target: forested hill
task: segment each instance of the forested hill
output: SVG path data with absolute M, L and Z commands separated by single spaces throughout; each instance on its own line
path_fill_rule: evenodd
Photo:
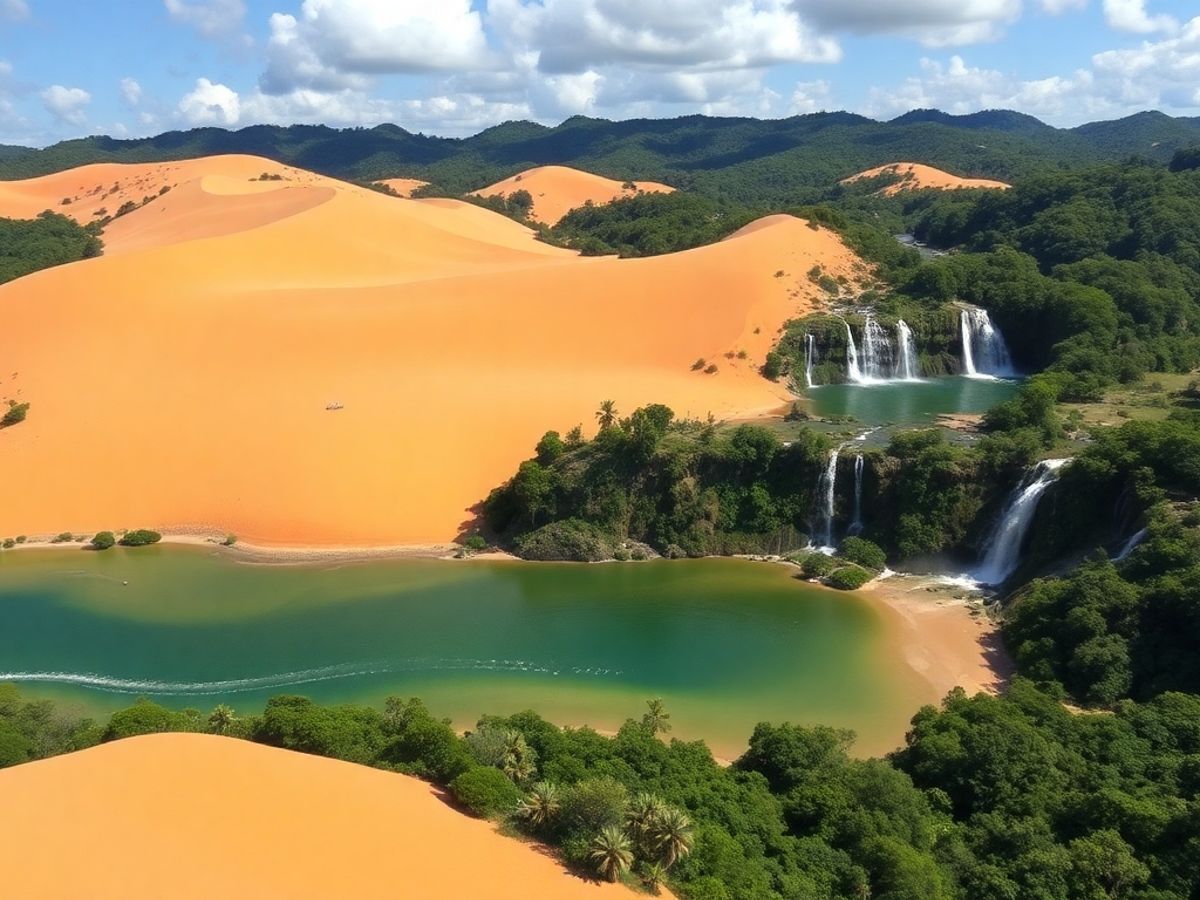
M 413 134 L 394 125 L 339 130 L 321 126 L 254 126 L 235 131 L 208 127 L 127 141 L 98 136 L 63 142 L 41 150 L 3 147 L 0 153 L 0 179 L 36 176 L 92 162 L 147 162 L 223 153 L 252 153 L 337 177 L 360 180 L 396 176 L 418 177 L 454 194 L 475 189 L 529 167 L 548 164 L 572 165 L 614 178 L 663 181 L 722 199 L 765 205 L 808 201 L 807 195 L 859 170 L 909 158 L 965 175 L 1012 180 L 1037 171 L 1139 155 L 1166 161 L 1178 148 L 1200 142 L 1200 121 L 1147 113 L 1070 130 L 1056 129 L 1026 115 L 1000 109 L 958 117 L 934 110 L 915 110 L 887 123 L 844 112 L 820 113 L 777 120 L 703 117 L 610 121 L 576 116 L 552 128 L 529 122 L 508 122 L 462 140 Z

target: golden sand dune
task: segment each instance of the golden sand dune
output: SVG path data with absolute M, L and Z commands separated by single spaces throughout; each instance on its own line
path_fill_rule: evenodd
M 675 188 L 659 183 L 646 181 L 636 182 L 632 189 L 621 182 L 565 166 L 544 166 L 530 169 L 473 193 L 482 197 L 497 195 L 506 197 L 520 190 L 528 190 L 534 201 L 532 218 L 547 224 L 555 224 L 568 212 L 589 202 L 597 205 L 606 204 L 620 198 L 634 196 L 637 192 L 660 193 L 671 193 Z
M 879 193 L 889 196 L 908 190 L 931 189 L 952 190 L 966 188 L 1007 189 L 1012 186 L 1000 181 L 977 178 L 967 178 L 956 176 L 935 167 L 913 162 L 898 162 L 866 170 L 842 180 L 843 184 L 878 177 L 882 175 L 898 175 L 901 180 L 885 187 Z
M 619 885 L 590 883 L 568 874 L 550 854 L 498 834 L 490 823 L 465 816 L 441 802 L 430 785 L 413 778 L 227 738 L 190 734 L 163 734 L 123 740 L 65 756 L 0 771 L 6 814 L 0 818 L 0 867 L 4 873 L 4 896 L 33 900 L 87 897 L 99 900 L 146 900 L 226 897 L 299 900 L 306 898 L 484 897 L 489 898 L 631 898 L 632 892 Z
M 388 179 L 381 179 L 379 183 L 386 185 L 396 192 L 400 197 L 407 198 L 417 189 L 426 186 L 428 182 L 416 179 L 404 178 L 392 178 Z
M 789 217 L 771 217 L 718 244 L 669 256 L 632 260 L 586 259 L 536 241 L 532 232 L 501 216 L 456 201 L 407 201 L 280 166 L 287 181 L 250 184 L 249 176 L 273 165 L 257 158 L 223 157 L 175 164 L 179 187 L 113 223 L 107 236 L 113 251 L 100 258 L 48 269 L 0 287 L 0 396 L 32 403 L 26 422 L 0 433 L 0 466 L 21 474 L 0 505 L 0 535 L 145 527 L 232 530 L 251 542 L 302 545 L 379 545 L 446 541 L 457 534 L 477 502 L 514 471 L 546 429 L 591 425 L 599 400 L 613 399 L 622 413 L 649 402 L 666 402 L 681 415 L 733 417 L 774 409 L 788 394 L 756 373 L 783 322 L 820 301 L 806 274 L 816 263 L 833 276 L 855 277 L 863 266 L 834 233 Z M 156 182 L 161 166 L 127 166 L 117 178 L 124 183 Z M 700 356 L 720 366 L 715 376 L 691 371 Z M 53 178 L 84 186 L 85 169 Z

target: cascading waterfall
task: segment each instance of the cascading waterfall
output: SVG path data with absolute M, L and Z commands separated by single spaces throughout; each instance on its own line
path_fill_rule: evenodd
M 1013 374 L 1012 362 L 1003 336 L 993 324 L 987 311 L 977 307 L 963 309 L 960 314 L 962 355 L 964 373 L 967 377 L 990 378 L 1009 376 Z
M 864 320 L 861 377 L 862 383 L 876 383 L 888 380 L 892 373 L 891 368 L 892 347 L 890 341 L 883 328 L 869 313 Z
M 920 381 L 917 369 L 917 355 L 915 343 L 911 329 L 903 319 L 898 319 L 896 324 L 898 353 L 897 358 L 896 377 L 905 381 Z
M 805 381 L 807 389 L 815 386 L 813 380 L 812 373 L 813 367 L 816 357 L 816 348 L 814 335 L 809 331 L 805 336 Z
M 1112 558 L 1114 562 L 1124 561 L 1136 547 L 1144 541 L 1148 534 L 1148 528 L 1143 527 L 1128 538 L 1117 555 Z
M 823 497 L 822 520 L 820 530 L 818 535 L 822 542 L 820 546 L 831 549 L 834 545 L 834 524 L 836 493 L 837 466 L 840 453 L 844 445 L 840 445 L 831 451 L 827 464 L 818 481 L 818 494 Z
M 1018 566 L 1023 543 L 1042 495 L 1057 477 L 1057 473 L 1071 458 L 1044 460 L 1029 470 L 1007 501 L 987 541 L 984 557 L 973 574 L 974 579 L 982 584 L 1001 585 Z
M 847 365 L 848 369 L 847 374 L 848 380 L 853 383 L 860 384 L 864 383 L 864 377 L 859 365 L 859 359 L 857 347 L 854 338 L 852 330 L 848 322 L 846 322 L 847 344 Z
M 848 535 L 857 535 L 863 530 L 862 511 L 862 488 L 864 464 L 864 458 L 861 453 L 856 455 L 854 469 L 854 516 L 848 531 Z

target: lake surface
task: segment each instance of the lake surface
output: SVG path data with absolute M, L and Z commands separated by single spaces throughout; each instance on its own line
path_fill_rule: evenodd
M 862 424 L 870 426 L 889 424 L 917 425 L 934 423 L 938 415 L 946 413 L 981 413 L 1012 396 L 1021 384 L 1016 380 L 997 380 L 960 377 L 946 377 L 915 382 L 901 382 L 872 385 L 839 384 L 821 386 L 806 390 L 814 414 L 821 417 L 852 416 Z
M 935 701 L 930 688 L 904 663 L 889 621 L 866 598 L 806 586 L 783 566 L 721 559 L 595 565 L 423 560 L 294 566 L 244 564 L 205 548 L 159 546 L 97 553 L 78 549 L 17 551 L 0 554 L 0 681 L 19 681 L 26 696 L 48 697 L 97 714 L 126 705 L 141 694 L 175 707 L 209 708 L 224 701 L 242 713 L 256 712 L 275 693 L 302 693 L 320 701 L 381 703 L 387 695 L 421 696 L 433 711 L 467 728 L 483 713 L 504 714 L 532 707 L 554 722 L 610 729 L 643 711 L 645 698 L 663 697 L 672 716 L 675 737 L 706 739 L 719 756 L 740 754 L 755 723 L 765 720 L 852 727 L 860 733 L 859 752 L 881 752 L 899 744 L 909 719 L 921 703 Z

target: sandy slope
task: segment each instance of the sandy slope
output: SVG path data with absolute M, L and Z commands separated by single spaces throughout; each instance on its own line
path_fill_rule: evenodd
M 453 897 L 506 898 L 613 898 L 634 896 L 623 886 L 587 882 L 566 873 L 561 863 L 537 848 L 499 835 L 489 823 L 467 817 L 443 803 L 428 784 L 409 777 L 226 738 L 178 734 L 132 738 L 61 757 L 0 771 L 6 814 L 0 818 L 0 868 L 4 873 L 4 896 L 33 900 L 89 897 L 98 900 L 147 900 L 225 897 L 297 900 L 339 898 Z
M 1008 189 L 1010 185 L 1000 181 L 976 178 L 963 178 L 924 164 L 909 162 L 898 162 L 866 170 L 842 180 L 843 184 L 884 175 L 899 175 L 901 180 L 882 189 L 880 193 L 891 196 L 906 190 L 931 189 L 950 190 L 968 188 Z
M 410 197 L 413 191 L 428 184 L 429 183 L 421 180 L 406 178 L 391 178 L 389 179 L 381 179 L 380 183 L 386 185 L 396 191 L 401 197 L 406 198 Z
M 675 255 L 637 260 L 585 259 L 538 242 L 530 231 L 503 217 L 456 201 L 406 201 L 280 166 L 285 182 L 249 181 L 273 164 L 247 156 L 168 164 L 179 181 L 168 194 L 112 224 L 106 256 L 33 274 L 0 287 L 0 395 L 32 402 L 27 422 L 0 433 L 0 463 L 14 478 L 0 508 L 0 535 L 127 528 L 203 526 L 262 543 L 351 546 L 435 542 L 453 539 L 477 502 L 511 473 L 546 429 L 590 425 L 600 399 L 614 399 L 622 413 L 654 400 L 696 417 L 743 415 L 777 407 L 786 393 L 756 373 L 781 324 L 817 301 L 806 273 L 818 262 L 831 274 L 852 276 L 860 264 L 834 234 L 788 217 L 771 217 L 718 244 Z M 86 189 L 85 172 L 112 184 L 112 166 L 4 186 L 0 215 L 12 212 L 3 197 L 53 197 L 68 183 Z M 157 165 L 119 167 L 121 183 L 154 184 L 165 174 Z M 698 356 L 720 364 L 711 377 L 690 370 Z
M 519 190 L 526 190 L 532 195 L 534 203 L 532 217 L 537 220 L 549 224 L 557 223 L 569 210 L 585 205 L 588 201 L 598 205 L 609 203 L 616 199 L 633 196 L 638 192 L 661 193 L 673 192 L 674 188 L 660 183 L 644 181 L 636 183 L 636 189 L 626 189 L 622 182 L 564 166 L 544 166 L 525 171 L 473 193 L 482 197 L 497 195 L 506 196 Z

